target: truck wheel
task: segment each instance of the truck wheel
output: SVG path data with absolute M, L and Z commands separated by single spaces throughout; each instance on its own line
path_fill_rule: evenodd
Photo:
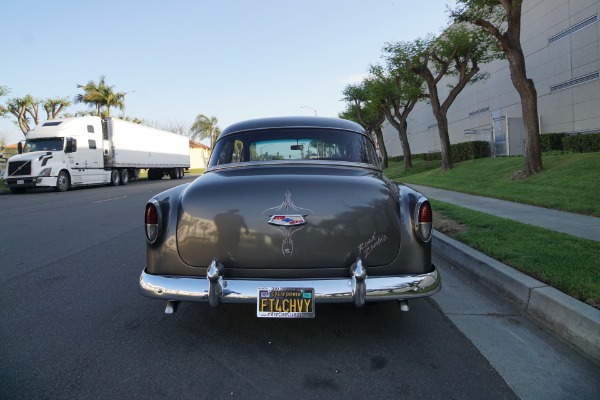
M 182 168 L 178 168 L 179 174 L 179 179 L 183 179 L 184 177 L 184 169 Z
M 129 181 L 129 173 L 127 169 L 122 169 L 120 173 L 120 184 L 123 185 L 127 185 Z
M 57 178 L 57 184 L 55 190 L 59 192 L 64 192 L 68 190 L 70 186 L 70 181 L 68 173 L 64 171 L 60 171 Z
M 172 168 L 169 173 L 170 179 L 177 179 L 179 175 L 177 169 L 178 168 Z
M 120 174 L 118 170 L 115 169 L 111 171 L 111 180 L 110 184 L 113 186 L 115 186 L 119 185 L 120 181 Z

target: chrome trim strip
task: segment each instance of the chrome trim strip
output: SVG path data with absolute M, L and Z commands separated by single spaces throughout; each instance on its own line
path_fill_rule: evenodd
M 315 279 L 291 280 L 226 279 L 222 276 L 218 283 L 220 288 L 219 303 L 252 303 L 256 302 L 259 287 L 310 287 L 314 288 L 316 303 L 351 303 L 355 302 L 353 295 L 352 278 Z M 364 277 L 365 302 L 376 301 L 409 299 L 433 295 L 441 289 L 441 278 L 435 266 L 433 271 L 425 274 L 381 277 Z M 140 276 L 139 287 L 142 294 L 148 297 L 166 300 L 172 300 L 202 302 L 210 302 L 209 280 L 205 277 L 151 275 L 144 270 Z
M 357 162 L 337 160 L 319 160 L 312 159 L 308 160 L 276 160 L 254 161 L 248 161 L 232 163 L 220 164 L 207 167 L 205 171 L 206 173 L 215 171 L 233 169 L 251 167 L 265 167 L 290 166 L 290 165 L 306 167 L 325 166 L 350 167 L 357 167 L 369 169 L 381 172 L 383 168 L 370 164 Z

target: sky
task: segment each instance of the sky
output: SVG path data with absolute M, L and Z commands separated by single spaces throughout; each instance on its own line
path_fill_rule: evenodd
M 246 0 L 161 0 L 65 0 L 24 2 L 0 0 L 0 37 L 4 38 L 0 63 L 0 85 L 10 88 L 10 94 L 0 99 L 2 105 L 10 98 L 31 95 L 36 98 L 65 97 L 71 98 L 82 92 L 76 85 L 98 80 L 102 74 L 115 91 L 126 92 L 124 115 L 162 124 L 192 124 L 198 114 L 217 117 L 221 129 L 241 120 L 271 116 L 312 115 L 335 117 L 345 109 L 342 92 L 347 85 L 359 82 L 367 75 L 370 65 L 381 64 L 382 48 L 387 42 L 410 41 L 430 33 L 439 34 L 448 22 L 447 8 L 455 4 L 454 0 Z M 0 120 L 0 133 L 12 144 L 24 138 L 10 117 Z M 68 109 L 69 113 L 89 109 L 84 104 L 75 104 Z M 123 112 L 112 110 L 111 114 L 118 117 Z M 41 110 L 41 119 L 45 119 L 45 111 Z

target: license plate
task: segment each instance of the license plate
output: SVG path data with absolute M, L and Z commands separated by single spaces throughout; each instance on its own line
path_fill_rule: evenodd
M 315 315 L 314 292 L 313 288 L 266 287 L 258 289 L 257 306 L 257 317 L 266 318 L 313 318 Z
M 23 180 L 17 180 L 17 184 L 22 185 L 26 182 Z

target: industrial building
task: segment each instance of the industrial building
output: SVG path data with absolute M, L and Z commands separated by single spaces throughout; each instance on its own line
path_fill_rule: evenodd
M 525 54 L 528 77 L 534 80 L 538 96 L 538 110 L 541 133 L 585 134 L 600 131 L 600 27 L 598 21 L 600 0 L 523 0 L 521 42 Z M 522 113 L 520 98 L 510 78 L 507 60 L 497 60 L 481 66 L 481 71 L 489 73 L 489 78 L 469 85 L 460 93 L 448 113 L 450 144 L 476 140 L 488 141 L 493 155 L 499 156 L 524 154 Z M 408 119 L 408 137 L 412 154 L 440 152 L 440 143 L 436 121 L 429 104 L 422 101 L 415 106 Z M 402 156 L 402 148 L 397 131 L 386 121 L 383 131 L 389 157 Z M 445 99 L 448 87 L 454 80 L 450 77 L 442 80 L 438 85 L 441 99 Z

